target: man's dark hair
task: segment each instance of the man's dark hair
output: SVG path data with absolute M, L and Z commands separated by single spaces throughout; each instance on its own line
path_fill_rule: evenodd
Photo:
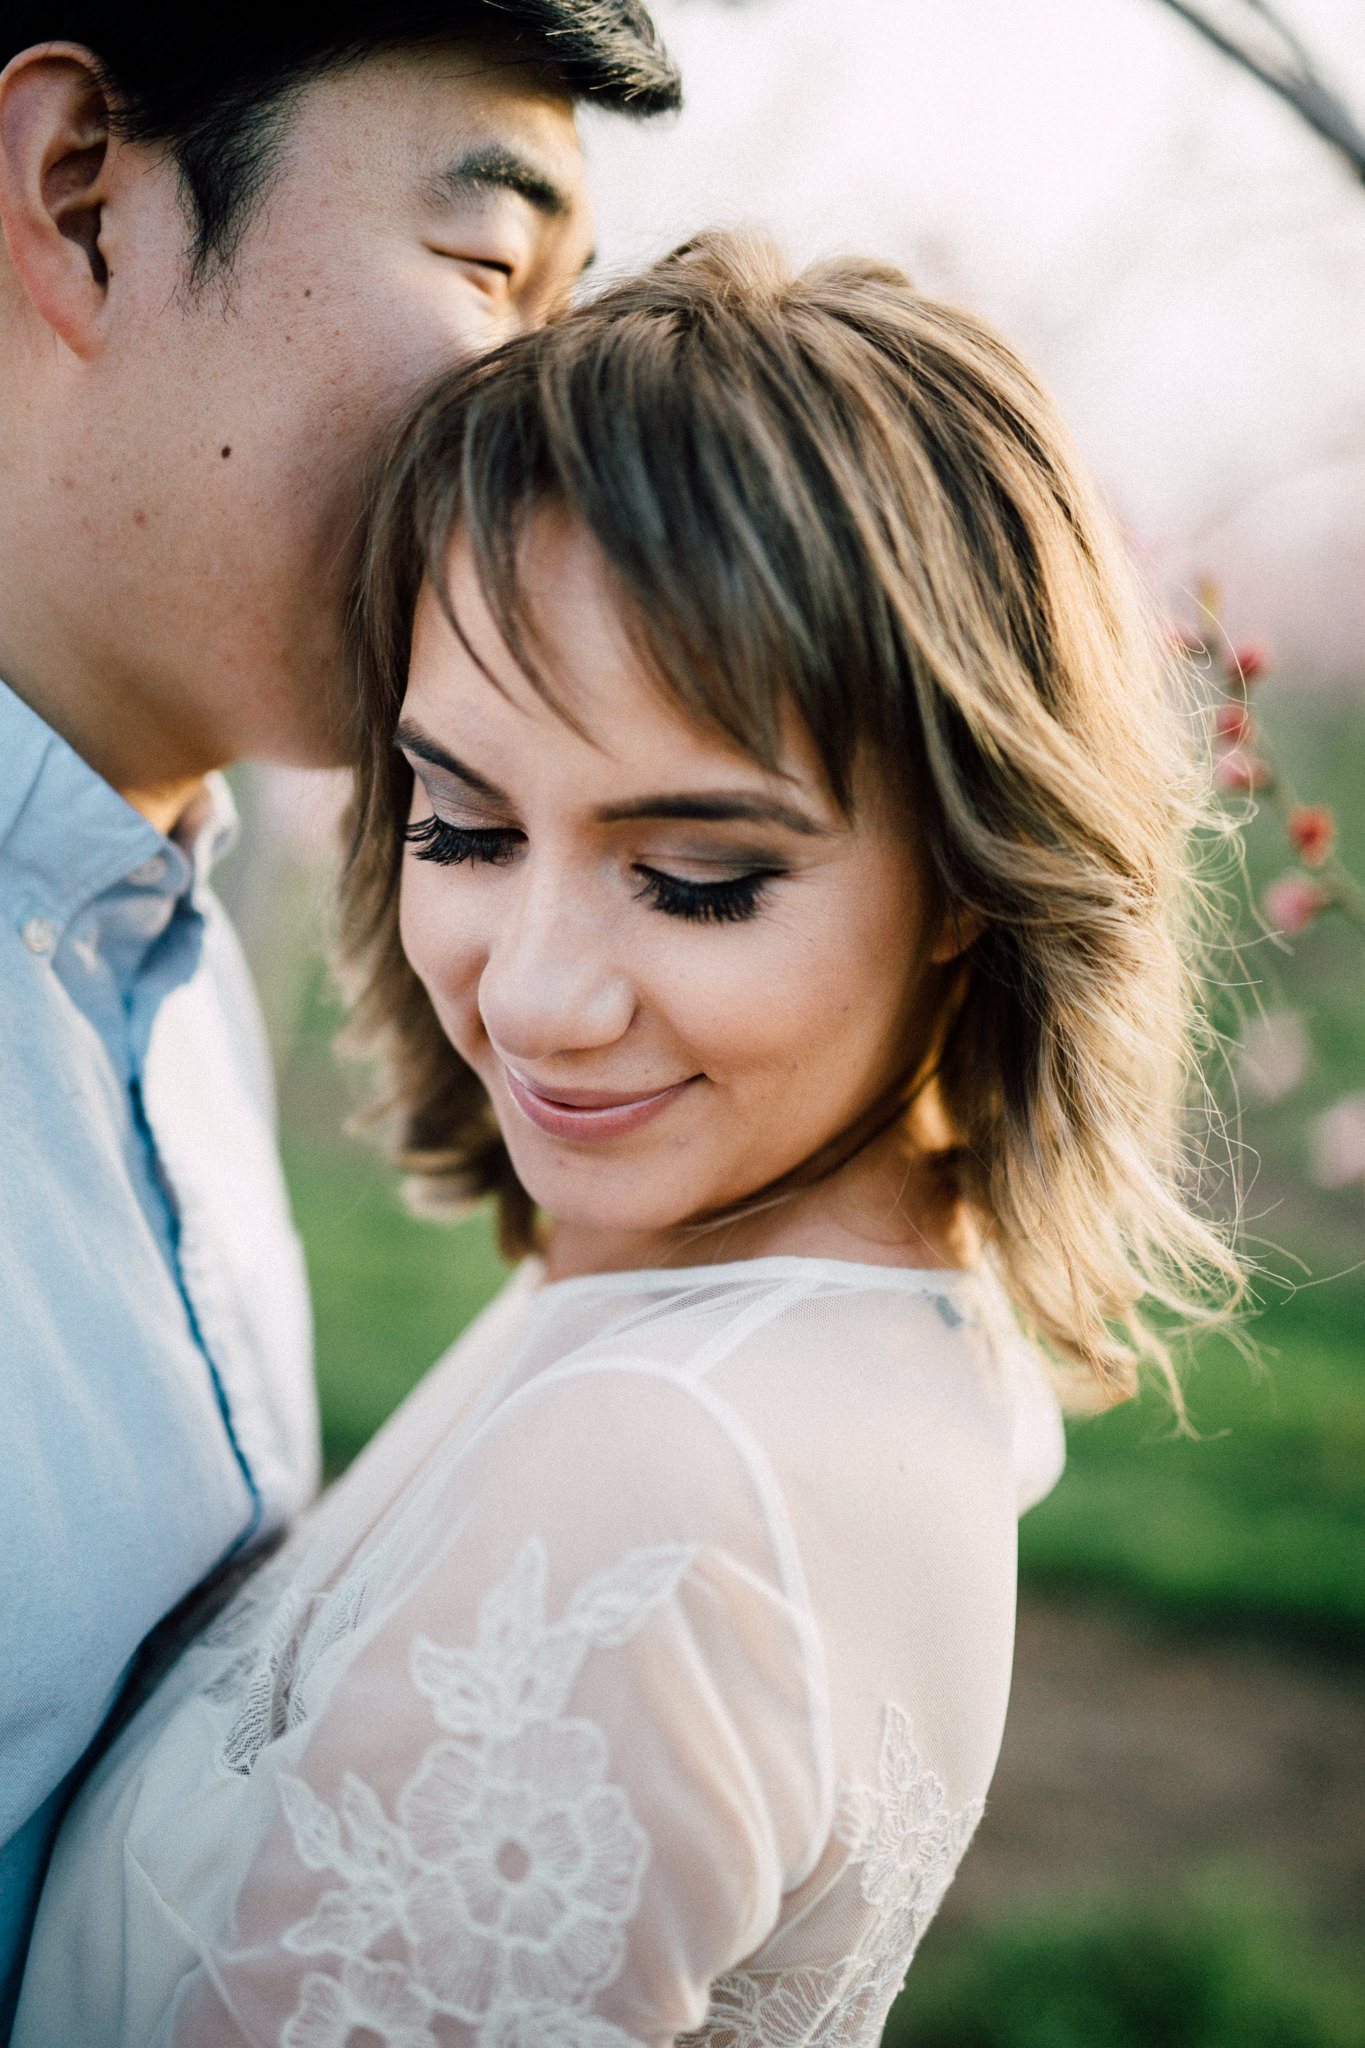
M 128 140 L 165 145 L 177 162 L 192 230 L 192 276 L 197 283 L 230 261 L 271 170 L 289 110 L 303 88 L 327 74 L 373 55 L 421 45 L 490 38 L 510 46 L 526 63 L 550 68 L 573 95 L 636 115 L 671 110 L 681 103 L 680 81 L 641 0 L 358 0 L 298 6 L 287 0 L 251 0 L 229 7 L 192 0 L 14 0 L 0 10 L 0 66 L 31 45 L 60 40 L 81 44 L 98 58 L 116 132 Z

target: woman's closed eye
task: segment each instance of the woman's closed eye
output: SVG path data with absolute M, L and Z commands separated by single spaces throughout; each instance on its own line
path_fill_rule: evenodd
M 784 871 L 775 864 L 704 880 L 675 874 L 649 864 L 635 863 L 632 870 L 639 884 L 635 897 L 665 915 L 694 922 L 727 923 L 744 921 L 757 913 L 769 884 Z M 434 812 L 405 826 L 403 838 L 418 859 L 449 867 L 469 862 L 500 866 L 513 860 L 527 839 L 518 827 L 456 826 Z
M 525 838 L 524 833 L 512 827 L 462 827 L 454 825 L 432 812 L 427 817 L 407 825 L 402 836 L 417 858 L 441 865 L 455 866 L 468 861 L 491 864 L 503 864 L 512 859 Z
M 664 914 L 696 922 L 722 923 L 743 921 L 757 914 L 769 884 L 782 871 L 775 868 L 757 869 L 713 881 L 687 879 L 638 863 L 633 870 L 641 885 L 635 894 Z

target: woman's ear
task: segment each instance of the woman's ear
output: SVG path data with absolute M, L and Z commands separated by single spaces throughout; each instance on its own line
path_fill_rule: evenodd
M 40 319 L 78 356 L 91 357 L 103 346 L 109 270 L 102 244 L 110 151 L 108 107 L 92 54 L 75 44 L 47 43 L 23 51 L 0 72 L 0 222 L 15 278 Z
M 945 912 L 930 958 L 932 964 L 947 964 L 956 959 L 969 948 L 985 929 L 985 920 L 972 911 Z

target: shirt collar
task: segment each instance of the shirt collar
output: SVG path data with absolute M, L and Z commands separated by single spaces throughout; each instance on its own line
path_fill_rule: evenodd
M 210 775 L 170 837 L 160 833 L 9 688 L 0 681 L 0 913 L 19 927 L 35 917 L 46 920 L 57 937 L 70 919 L 105 890 L 125 880 L 175 896 L 202 888 L 213 863 L 236 835 L 236 811 L 222 775 Z
M 203 784 L 174 828 L 172 838 L 189 862 L 195 893 L 206 884 L 214 866 L 235 843 L 239 835 L 239 816 L 229 785 L 222 773 L 214 771 L 206 775 Z

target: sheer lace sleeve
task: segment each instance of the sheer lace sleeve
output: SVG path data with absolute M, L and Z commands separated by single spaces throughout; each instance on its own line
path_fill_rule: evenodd
M 228 1929 L 184 1980 L 160 2039 L 169 2048 L 341 2048 L 354 2037 L 404 2048 L 608 2048 L 667 2043 L 702 2021 L 712 1980 L 758 1947 L 820 1856 L 833 1820 L 827 1708 L 815 1633 L 783 1511 L 763 1454 L 722 1400 L 661 1370 L 618 1364 L 552 1372 L 515 1397 L 447 1470 L 433 1470 L 403 1511 L 410 1526 L 383 1534 L 407 1556 L 389 1602 L 378 1596 L 330 1681 L 325 1650 L 309 1673 L 307 1718 L 254 1760 L 255 1796 L 271 1807 L 263 1838 L 224 1916 Z

